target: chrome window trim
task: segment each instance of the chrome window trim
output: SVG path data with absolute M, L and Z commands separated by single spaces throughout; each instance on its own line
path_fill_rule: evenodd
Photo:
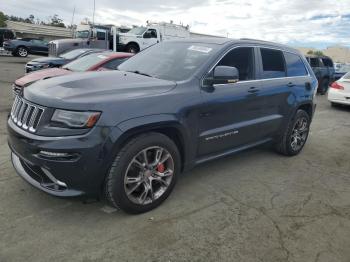
M 239 81 L 235 83 L 221 84 L 216 84 L 212 85 L 215 87 L 217 86 L 230 85 L 234 85 L 238 83 L 246 83 L 260 81 L 264 81 L 277 80 L 293 78 L 300 77 L 311 77 L 309 70 L 301 56 L 300 53 L 296 52 L 289 51 L 279 48 L 260 45 L 252 45 L 249 44 L 245 45 L 237 45 L 229 49 L 221 56 L 220 57 L 210 69 L 210 70 L 205 73 L 201 80 L 201 86 L 203 87 L 205 86 L 203 82 L 205 78 L 217 65 L 228 53 L 237 48 L 245 48 L 243 47 L 252 48 L 262 48 L 275 50 L 292 54 L 297 55 L 301 60 L 302 61 L 307 72 L 307 75 L 300 76 L 296 76 L 288 77 L 289 76 L 284 77 L 272 78 L 267 78 L 257 79 L 251 80 Z M 287 67 L 286 69 L 286 74 L 287 72 Z

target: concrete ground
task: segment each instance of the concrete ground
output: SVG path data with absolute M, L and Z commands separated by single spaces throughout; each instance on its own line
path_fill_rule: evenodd
M 155 210 L 145 214 L 134 216 L 110 208 L 103 202 L 84 204 L 78 200 L 65 200 L 52 197 L 33 188 L 16 175 L 9 159 L 9 151 L 6 141 L 6 117 L 11 104 L 11 83 L 24 72 L 24 59 L 11 57 L 0 57 L 0 261 L 253 261 L 291 261 L 350 262 L 350 108 L 331 108 L 325 97 L 318 97 L 318 107 L 308 142 L 300 155 L 292 158 L 281 156 L 265 148 L 251 150 L 200 166 L 182 176 L 168 200 Z

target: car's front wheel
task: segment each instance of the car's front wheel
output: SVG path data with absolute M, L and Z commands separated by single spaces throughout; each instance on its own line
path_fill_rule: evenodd
M 170 194 L 176 182 L 177 175 L 180 171 L 180 162 L 181 160 L 178 149 L 174 142 L 166 136 L 160 133 L 149 133 L 135 137 L 130 140 L 120 151 L 113 162 L 106 179 L 105 187 L 106 197 L 109 202 L 115 207 L 119 208 L 129 213 L 141 213 L 146 212 L 160 205 Z
M 276 150 L 283 155 L 292 156 L 299 154 L 303 148 L 307 140 L 309 133 L 310 123 L 311 119 L 308 113 L 303 110 L 298 110 L 295 115 L 293 119 L 291 119 L 284 133 L 276 145 Z

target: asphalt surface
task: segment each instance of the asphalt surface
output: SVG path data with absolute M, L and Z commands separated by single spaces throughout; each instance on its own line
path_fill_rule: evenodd
M 350 108 L 331 108 L 324 96 L 318 97 L 318 105 L 308 142 L 300 155 L 292 158 L 283 157 L 264 147 L 251 150 L 229 157 L 202 165 L 183 175 L 168 200 L 155 210 L 145 214 L 132 216 L 108 207 L 105 202 L 95 202 L 87 204 L 75 199 L 64 200 L 52 197 L 33 188 L 16 175 L 10 161 L 6 135 L 6 118 L 11 105 L 11 83 L 24 73 L 24 59 L 11 57 L 0 57 L 0 261 L 208 261 L 287 261 L 350 262 Z

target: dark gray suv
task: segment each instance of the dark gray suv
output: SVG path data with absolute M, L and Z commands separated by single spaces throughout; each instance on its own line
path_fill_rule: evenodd
M 283 45 L 248 39 L 237 40 L 223 39 L 193 39 L 180 41 L 165 42 L 146 49 L 121 65 L 119 71 L 78 74 L 39 81 L 27 88 L 15 99 L 8 122 L 9 135 L 8 142 L 12 152 L 12 161 L 17 173 L 32 185 L 52 195 L 64 197 L 104 194 L 111 204 L 131 213 L 139 213 L 153 209 L 166 199 L 172 190 L 180 173 L 202 163 L 268 142 L 273 143 L 279 153 L 290 156 L 298 154 L 306 142 L 315 106 L 314 99 L 317 87 L 317 81 L 308 63 L 298 51 Z

